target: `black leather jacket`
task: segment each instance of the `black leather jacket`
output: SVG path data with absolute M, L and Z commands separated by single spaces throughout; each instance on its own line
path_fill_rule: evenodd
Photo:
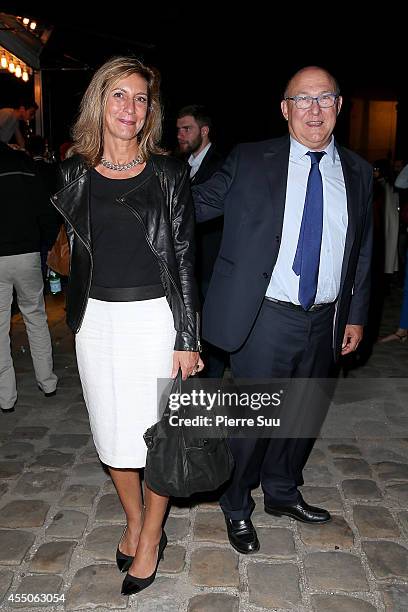
M 200 350 L 198 301 L 194 276 L 194 215 L 186 166 L 177 159 L 161 155 L 151 155 L 153 170 L 136 188 L 116 199 L 118 205 L 126 206 L 143 227 L 148 244 L 158 261 L 166 297 L 173 315 L 176 332 L 175 350 L 195 351 Z M 85 312 L 91 286 L 93 265 L 90 219 L 90 169 L 82 158 L 77 155 L 61 163 L 62 187 L 51 199 L 54 205 L 64 217 L 70 246 L 70 276 L 67 297 L 67 324 L 76 334 L 80 328 Z

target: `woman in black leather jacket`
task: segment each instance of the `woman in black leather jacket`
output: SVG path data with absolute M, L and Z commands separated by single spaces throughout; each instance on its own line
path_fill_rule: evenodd
M 121 571 L 128 571 L 122 586 L 123 595 L 138 592 L 153 582 L 159 561 L 167 541 L 162 525 L 169 498 L 158 495 L 145 486 L 145 509 L 144 513 L 138 469 L 145 465 L 146 449 L 142 436 L 145 430 L 157 420 L 156 378 L 174 377 L 180 367 L 184 379 L 202 369 L 203 365 L 199 355 L 199 325 L 196 291 L 193 275 L 193 244 L 194 220 L 187 172 L 183 163 L 162 154 L 158 146 L 161 135 L 161 114 L 157 73 L 133 58 L 117 57 L 106 62 L 95 74 L 83 98 L 79 117 L 73 129 L 74 143 L 71 157 L 64 161 L 61 168 L 63 188 L 53 197 L 54 204 L 64 217 L 70 245 L 70 279 L 67 296 L 67 321 L 76 336 L 78 366 L 96 448 L 102 462 L 108 466 L 127 518 L 127 525 L 117 549 L 117 564 Z

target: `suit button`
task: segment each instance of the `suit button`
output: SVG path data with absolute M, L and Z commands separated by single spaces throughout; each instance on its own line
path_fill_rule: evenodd
M 281 236 L 277 235 L 275 237 L 276 242 L 279 243 L 280 241 L 280 237 Z
M 265 279 L 267 279 L 269 275 L 267 275 L 269 274 L 265 272 L 262 274 Z

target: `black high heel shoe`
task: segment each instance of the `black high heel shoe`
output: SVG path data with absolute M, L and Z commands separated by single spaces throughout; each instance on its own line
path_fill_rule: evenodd
M 127 572 L 133 562 L 134 556 L 130 556 L 125 554 L 120 551 L 119 546 L 127 529 L 127 525 L 123 532 L 118 545 L 116 553 L 116 561 L 119 571 L 123 572 Z
M 128 573 L 127 573 L 122 585 L 122 589 L 121 594 L 126 596 L 137 593 L 143 590 L 148 587 L 154 582 L 156 575 L 159 563 L 164 557 L 163 553 L 165 548 L 167 544 L 167 537 L 163 529 L 161 538 L 159 543 L 157 563 L 154 572 L 149 576 L 145 578 L 139 578 Z

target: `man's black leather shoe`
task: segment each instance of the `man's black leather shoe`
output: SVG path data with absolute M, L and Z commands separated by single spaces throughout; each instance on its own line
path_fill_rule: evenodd
M 327 510 L 309 505 L 301 498 L 297 503 L 290 505 L 269 506 L 265 505 L 265 512 L 275 516 L 288 516 L 294 519 L 305 523 L 314 524 L 318 524 L 325 523 L 331 520 L 331 516 Z
M 256 531 L 250 519 L 242 520 L 235 520 L 225 517 L 230 544 L 234 549 L 243 554 L 249 554 L 259 551 L 260 546 Z

